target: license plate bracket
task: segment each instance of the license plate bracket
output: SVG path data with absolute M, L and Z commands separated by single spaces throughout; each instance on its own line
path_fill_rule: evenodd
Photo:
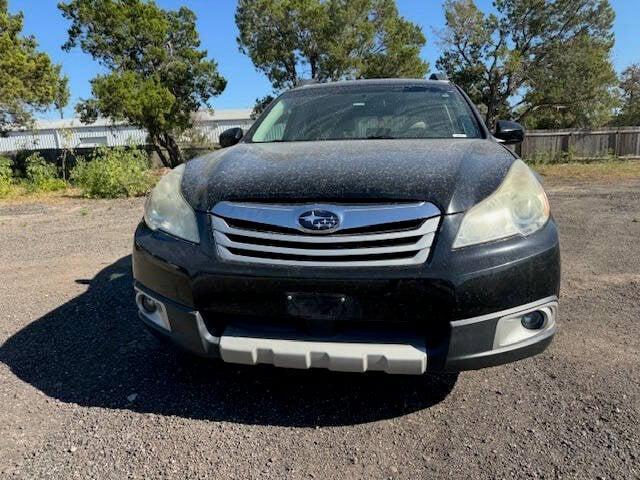
M 306 293 L 288 293 L 286 296 L 288 315 L 307 320 L 332 321 L 338 320 L 344 316 L 350 302 L 348 298 L 342 294 Z

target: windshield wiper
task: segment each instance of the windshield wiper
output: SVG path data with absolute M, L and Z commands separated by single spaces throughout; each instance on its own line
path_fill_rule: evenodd
M 396 139 L 397 137 L 392 136 L 388 135 L 371 135 L 364 138 L 369 139 Z

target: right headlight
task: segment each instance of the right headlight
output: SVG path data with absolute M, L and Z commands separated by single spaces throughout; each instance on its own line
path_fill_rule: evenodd
M 549 219 L 550 211 L 547 197 L 541 185 L 533 173 L 521 160 L 517 160 L 512 165 L 504 180 L 497 190 L 484 200 L 473 207 L 465 214 L 452 247 L 457 248 L 483 243 L 516 235 L 528 235 L 542 228 Z
M 183 197 L 181 193 L 181 182 L 186 164 L 182 164 L 172 170 L 162 177 L 148 197 L 145 206 L 144 220 L 151 230 L 160 230 L 182 239 L 196 243 L 200 242 L 196 218 L 193 210 Z

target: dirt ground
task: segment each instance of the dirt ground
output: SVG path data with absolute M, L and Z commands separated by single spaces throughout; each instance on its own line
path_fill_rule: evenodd
M 191 478 L 242 479 L 267 478 L 415 479 L 422 478 L 640 478 L 640 180 L 611 182 L 607 184 L 579 183 L 564 179 L 549 182 L 550 200 L 562 234 L 563 282 L 558 335 L 550 348 L 540 356 L 510 365 L 456 375 L 405 377 L 342 374 L 192 362 L 156 344 L 137 323 L 131 287 L 130 256 L 132 232 L 142 213 L 142 200 L 95 201 L 61 198 L 39 203 L 0 204 L 0 478 L 61 479 Z

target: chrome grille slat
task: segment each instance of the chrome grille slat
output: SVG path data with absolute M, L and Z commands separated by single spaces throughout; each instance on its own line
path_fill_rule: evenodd
M 440 221 L 440 212 L 434 205 L 424 202 L 405 204 L 349 205 L 302 204 L 298 205 L 274 205 L 222 202 L 215 206 L 211 213 L 213 235 L 220 257 L 227 261 L 268 265 L 344 267 L 362 267 L 418 265 L 427 261 Z M 339 215 L 341 220 L 340 226 L 335 232 L 320 234 L 306 231 L 296 224 L 299 214 L 311 209 L 326 209 Z M 349 229 L 360 229 L 364 227 L 367 233 L 349 233 Z M 273 230 L 280 228 L 289 233 L 279 233 Z M 407 221 L 414 221 L 412 227 L 407 229 Z M 229 224 L 235 221 L 248 222 L 244 223 Z M 382 233 L 375 233 L 376 228 Z
M 324 249 L 320 250 L 311 248 L 307 249 L 282 247 L 242 243 L 232 241 L 225 235 L 214 231 L 214 235 L 217 245 L 232 248 L 248 251 L 254 251 L 278 253 L 283 254 L 315 256 L 337 256 L 368 255 L 389 253 L 418 251 L 430 247 L 433 239 L 433 233 L 423 236 L 414 244 L 396 246 L 347 249 L 334 249 L 328 250 Z
M 213 216 L 212 221 L 214 231 L 224 233 L 268 240 L 276 240 L 297 242 L 318 243 L 334 243 L 351 242 L 374 241 L 395 239 L 428 234 L 436 231 L 439 223 L 439 217 L 434 217 L 427 220 L 416 230 L 408 230 L 388 233 L 349 235 L 343 234 L 338 236 L 326 235 L 293 235 L 233 228 L 230 226 L 221 218 Z
M 291 266 L 311 266 L 316 267 L 320 266 L 329 267 L 372 267 L 391 266 L 414 265 L 422 264 L 428 259 L 429 251 L 423 250 L 413 257 L 407 258 L 387 260 L 344 261 L 337 262 L 333 261 L 320 262 L 316 260 L 303 261 L 297 260 L 268 259 L 264 258 L 244 256 L 234 254 L 224 247 L 218 247 L 220 255 L 223 260 L 266 265 Z
M 218 202 L 212 210 L 213 214 L 219 217 L 239 220 L 243 220 L 299 230 L 298 215 L 312 208 L 320 210 L 327 209 L 338 213 L 342 218 L 341 230 L 381 224 L 434 217 L 440 215 L 440 210 L 431 203 L 425 202 L 402 204 L 355 205 L 306 204 L 292 205 L 245 203 L 228 202 Z

